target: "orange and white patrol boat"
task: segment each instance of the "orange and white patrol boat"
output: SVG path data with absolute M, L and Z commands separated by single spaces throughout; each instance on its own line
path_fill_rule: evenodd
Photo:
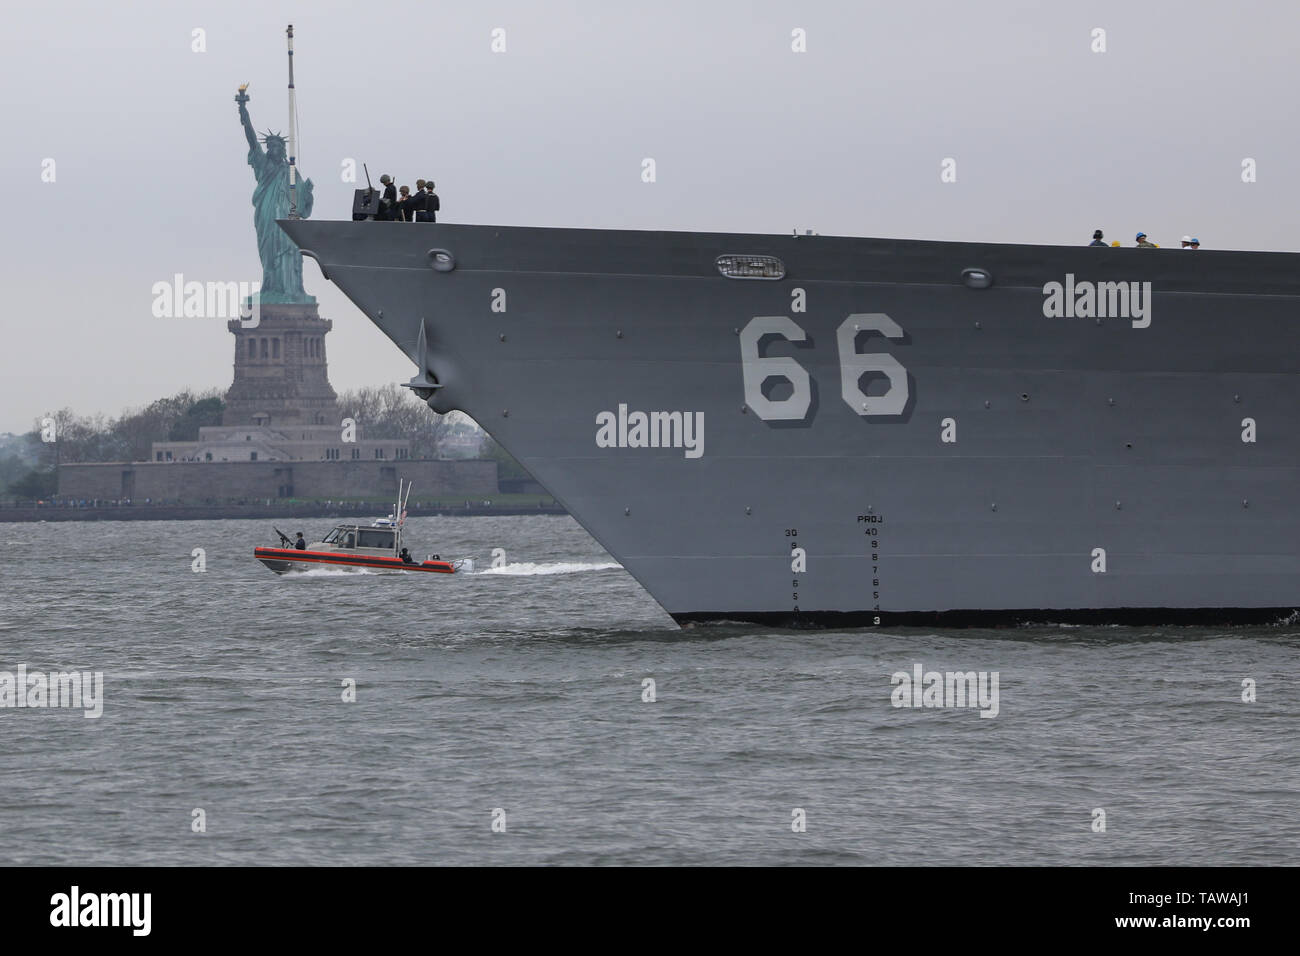
M 385 518 L 376 519 L 370 526 L 347 524 L 338 525 L 320 541 L 303 547 L 296 547 L 288 536 L 275 529 L 281 541 L 281 547 L 255 547 L 253 556 L 276 574 L 299 572 L 322 567 L 335 567 L 360 570 L 422 572 L 449 574 L 473 569 L 473 559 L 442 560 L 438 554 L 429 555 L 424 561 L 416 561 L 402 543 L 403 526 L 406 515 L 405 507 L 411 488 L 399 482 L 398 498 L 393 514 Z

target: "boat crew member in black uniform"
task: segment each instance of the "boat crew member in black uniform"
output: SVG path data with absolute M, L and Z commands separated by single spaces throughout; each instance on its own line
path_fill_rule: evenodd
M 415 563 L 410 554 L 408 548 L 401 548 L 400 557 L 404 564 L 415 564 Z
M 301 531 L 297 533 L 296 540 L 293 547 L 298 550 L 306 550 L 308 546 Z

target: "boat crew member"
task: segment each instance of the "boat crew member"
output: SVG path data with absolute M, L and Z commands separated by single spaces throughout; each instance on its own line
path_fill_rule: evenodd
M 403 547 L 400 553 L 400 558 L 404 564 L 416 564 L 409 553 L 409 548 Z
M 1193 237 L 1190 242 L 1189 248 L 1193 250 L 1198 250 L 1200 247 L 1200 243 L 1198 238 Z
M 1188 235 L 1184 235 L 1181 240 L 1181 248 L 1185 249 L 1190 248 L 1192 239 L 1192 237 Z
M 1136 234 L 1136 248 L 1159 248 L 1156 244 L 1147 241 L 1147 236 L 1143 231 Z
M 397 199 L 396 189 L 389 174 L 385 174 L 380 177 L 381 183 L 385 186 L 381 200 L 379 213 L 376 217 L 377 220 L 392 221 L 395 217 L 395 207 Z
M 297 533 L 296 540 L 293 547 L 298 550 L 307 550 L 307 544 L 303 534 L 301 531 Z
M 1101 229 L 1096 229 L 1093 235 L 1093 240 L 1089 245 L 1092 247 L 1107 247 L 1107 243 L 1103 241 L 1103 233 Z

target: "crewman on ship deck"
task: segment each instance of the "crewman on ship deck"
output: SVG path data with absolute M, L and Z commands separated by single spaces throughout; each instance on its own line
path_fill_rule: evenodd
M 399 198 L 396 204 L 397 213 L 395 218 L 399 221 L 410 221 L 413 214 L 408 211 L 411 203 L 410 192 L 410 187 L 404 185 L 399 188 Z
M 426 180 L 418 179 L 414 192 L 409 195 L 403 206 L 403 216 L 405 221 L 412 222 L 420 221 L 421 216 L 425 208 L 426 195 L 424 187 Z
M 434 191 L 434 181 L 430 179 L 425 183 L 426 193 L 426 198 L 424 210 L 424 218 L 419 221 L 436 222 L 436 212 L 440 209 L 440 199 Z
M 384 187 L 380 205 L 379 213 L 376 217 L 377 220 L 386 221 L 393 221 L 396 217 L 397 190 L 390 175 L 386 174 L 380 176 L 381 183 Z

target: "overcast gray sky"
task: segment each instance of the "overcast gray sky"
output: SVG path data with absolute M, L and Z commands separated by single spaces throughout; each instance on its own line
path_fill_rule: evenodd
M 176 273 L 200 282 L 261 279 L 250 202 L 254 181 L 232 96 L 247 80 L 255 126 L 287 129 L 284 26 L 295 24 L 301 171 L 315 182 L 315 218 L 349 218 L 352 184 L 341 181 L 349 157 L 404 183 L 435 177 L 445 220 L 474 223 L 786 233 L 797 227 L 838 235 L 1085 244 L 1095 227 L 1129 245 L 1139 227 L 1164 246 L 1195 233 L 1206 247 L 1298 251 L 1300 2 L 1260 2 L 917 2 L 654 2 L 386 3 L 362 8 L 338 2 L 53 2 L 6 7 L 0 59 L 6 137 L 0 155 L 7 193 L 0 253 L 4 296 L 0 358 L 0 431 L 24 431 L 43 412 L 63 407 L 113 416 L 180 389 L 230 385 L 234 341 L 219 319 L 153 318 L 151 285 Z M 331 380 L 338 390 L 408 379 L 410 364 L 307 262 L 304 283 L 336 325 L 328 340 Z M 656 159 L 657 182 L 641 182 L 642 158 Z M 957 182 L 940 182 L 940 163 L 957 160 Z M 492 29 L 505 29 L 506 53 L 491 52 Z M 1257 183 L 1242 183 L 1241 163 L 1257 162 Z M 806 32 L 806 53 L 791 51 L 794 29 Z M 1106 52 L 1093 52 L 1093 29 L 1105 29 Z M 206 52 L 192 52 L 194 29 L 205 30 Z M 41 181 L 46 159 L 55 160 L 55 182 Z

